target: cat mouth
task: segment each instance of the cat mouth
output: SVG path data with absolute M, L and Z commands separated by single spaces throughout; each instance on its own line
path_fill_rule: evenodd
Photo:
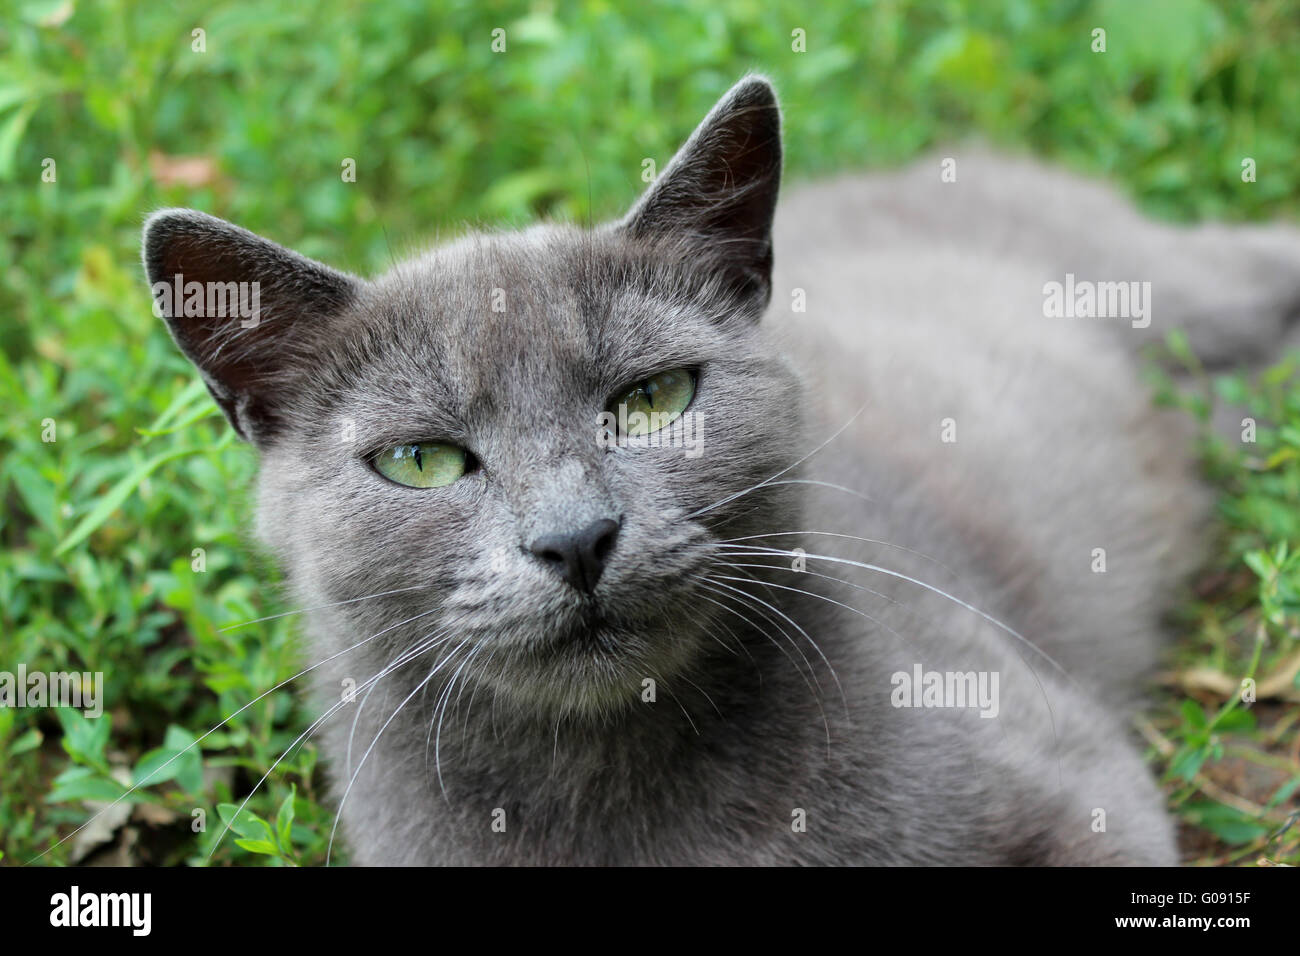
M 660 620 L 655 612 L 669 618 L 676 601 L 622 593 L 614 602 L 593 597 L 548 610 L 545 605 L 534 606 L 532 614 L 521 614 L 503 631 L 499 620 L 483 628 L 482 640 L 499 642 L 497 652 L 488 654 L 472 678 L 489 684 L 524 707 L 575 714 L 608 714 L 641 700 L 646 678 L 670 679 L 690 666 L 700 645 L 688 619 Z
M 603 650 L 612 650 L 609 638 L 612 627 L 611 623 L 596 601 L 588 600 L 565 621 L 555 629 L 556 645 L 563 647 L 598 647 Z

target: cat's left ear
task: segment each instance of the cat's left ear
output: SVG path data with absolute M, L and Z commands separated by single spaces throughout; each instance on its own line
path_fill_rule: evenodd
M 774 89 L 764 77 L 751 74 L 740 81 L 717 103 L 620 225 L 636 238 L 666 240 L 725 276 L 738 297 L 753 299 L 760 310 L 770 298 L 772 255 L 771 231 L 781 172 L 780 113 Z
M 264 450 L 276 439 L 293 404 L 295 378 L 312 370 L 325 321 L 347 307 L 357 295 L 360 281 L 222 220 L 191 209 L 166 209 L 153 214 L 144 225 L 143 260 L 157 310 L 183 353 L 196 365 L 213 396 L 241 437 Z

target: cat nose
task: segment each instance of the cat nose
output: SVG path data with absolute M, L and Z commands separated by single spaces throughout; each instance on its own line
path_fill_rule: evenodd
M 619 522 L 611 519 L 601 519 L 593 522 L 575 534 L 564 533 L 544 535 L 534 540 L 529 546 L 529 550 L 573 587 L 588 594 L 592 593 L 603 572 L 607 560 L 613 549 L 620 527 Z

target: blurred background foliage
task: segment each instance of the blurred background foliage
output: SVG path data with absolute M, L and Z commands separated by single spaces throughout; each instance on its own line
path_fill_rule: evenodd
M 648 3 L 324 2 L 125 2 L 121 0 L 8 0 L 0 24 L 0 499 L 0 669 L 104 671 L 108 710 L 99 723 L 70 712 L 0 709 L 0 846 L 4 863 L 27 862 L 133 782 L 148 784 L 42 862 L 203 862 L 227 820 L 235 825 L 210 858 L 215 862 L 320 863 L 332 816 L 318 801 L 320 781 L 311 744 L 287 758 L 238 819 L 232 808 L 308 723 L 290 692 L 270 694 L 157 773 L 199 735 L 297 670 L 292 617 L 219 630 L 279 612 L 275 572 L 248 544 L 252 454 L 235 442 L 152 313 L 137 258 L 142 217 L 160 205 L 194 205 L 348 270 L 369 273 L 466 223 L 525 223 L 542 216 L 583 221 L 616 215 L 639 193 L 643 158 L 663 164 L 716 97 L 747 69 L 773 77 L 785 106 L 789 180 L 898 163 L 941 141 L 974 135 L 1119 180 L 1151 214 L 1172 219 L 1291 217 L 1300 212 L 1300 8 L 1290 0 L 1076 0 Z M 1191 833 L 1188 854 L 1207 862 L 1295 857 L 1295 837 L 1274 834 L 1298 784 L 1294 703 L 1263 727 L 1209 692 L 1181 689 L 1151 716 L 1152 754 Z M 1242 481 L 1231 450 L 1210 447 L 1233 532 L 1225 545 L 1223 594 L 1187 604 L 1181 665 L 1244 673 L 1261 626 L 1270 640 L 1256 667 L 1284 667 L 1294 649 L 1297 469 L 1284 423 L 1300 421 L 1294 369 L 1284 367 L 1266 393 L 1245 379 L 1219 385 L 1266 404 L 1284 427 L 1271 430 L 1267 489 Z M 1206 773 L 1231 761 L 1225 739 L 1259 750 L 1273 772 L 1237 806 Z M 1242 183 L 1241 158 L 1256 160 L 1257 182 Z M 1106 53 L 1091 51 L 1095 27 L 1106 29 Z M 506 51 L 492 52 L 492 30 L 505 29 Z M 342 181 L 341 163 L 356 160 L 356 183 Z M 804 30 L 806 52 L 793 52 L 792 31 Z M 1249 554 L 1271 561 L 1246 571 Z

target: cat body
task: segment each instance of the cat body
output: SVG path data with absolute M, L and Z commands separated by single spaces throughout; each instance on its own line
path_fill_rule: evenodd
M 773 218 L 780 167 L 779 112 L 767 81 L 750 76 L 728 92 L 625 220 L 591 231 L 549 224 L 514 234 L 472 234 L 364 282 L 198 213 L 164 210 L 146 226 L 145 261 L 151 283 L 173 276 L 261 282 L 262 321 L 248 329 L 213 315 L 167 319 L 238 431 L 260 450 L 259 537 L 281 558 L 311 641 L 313 695 L 350 857 L 360 864 L 1174 864 L 1173 828 L 1126 721 L 1157 653 L 1161 607 L 1198 558 L 1208 496 L 1192 477 L 1186 428 L 1152 407 L 1139 378 L 1134 346 L 1180 326 L 1212 360 L 1267 354 L 1294 303 L 1295 236 L 1285 230 L 1179 230 L 1145 222 L 1107 189 L 1024 161 L 958 152 L 956 182 L 942 181 L 940 157 L 888 176 L 852 177 L 795 190 Z M 695 423 L 698 448 L 607 443 L 597 421 L 611 396 L 666 369 L 690 369 L 694 396 L 668 437 Z M 474 467 L 445 488 L 402 487 L 375 473 L 376 451 L 428 439 L 466 449 Z M 1077 281 L 1150 281 L 1145 304 L 1118 318 L 1051 317 L 1044 288 Z M 604 526 L 608 549 L 585 580 L 566 575 L 536 542 Z

